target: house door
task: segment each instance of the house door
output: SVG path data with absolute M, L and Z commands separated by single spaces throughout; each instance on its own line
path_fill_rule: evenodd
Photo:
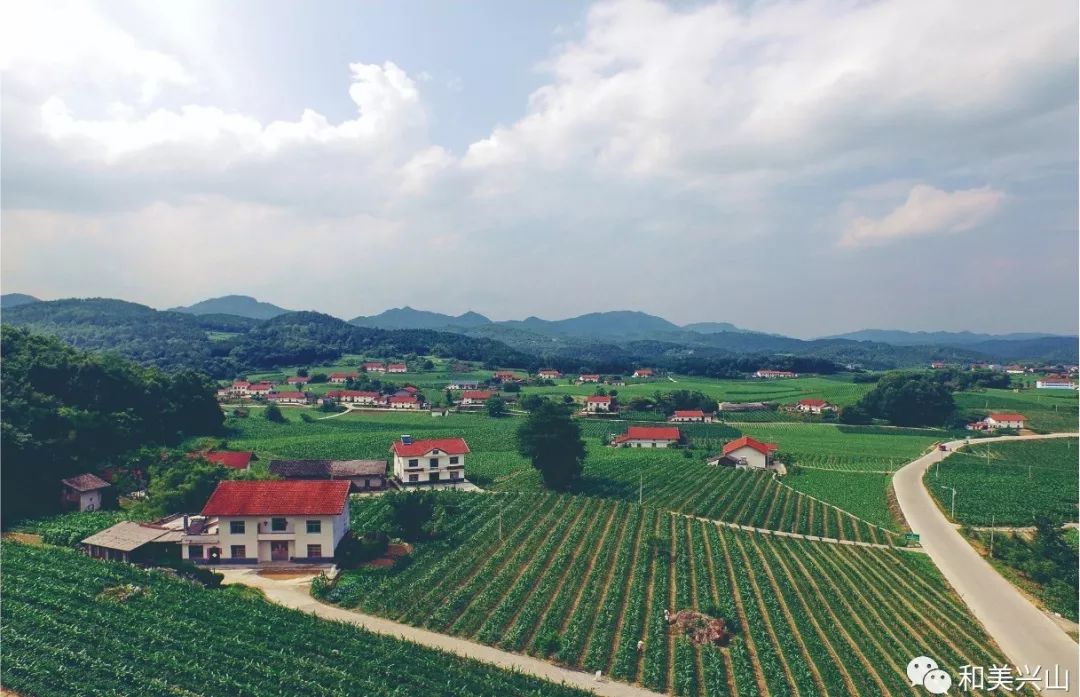
M 437 472 L 431 472 L 429 475 L 429 481 L 432 482 L 438 482 L 440 479 L 440 474 Z
M 288 561 L 289 557 L 288 552 L 288 541 L 273 541 L 270 543 L 271 559 L 273 561 Z

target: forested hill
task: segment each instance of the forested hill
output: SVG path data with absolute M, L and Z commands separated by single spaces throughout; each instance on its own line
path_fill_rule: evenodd
M 349 352 L 373 356 L 399 357 L 411 354 L 429 354 L 514 367 L 527 367 L 533 358 L 494 340 L 426 330 L 385 330 L 357 327 L 330 316 L 312 312 L 291 312 L 266 321 L 221 314 L 197 315 L 158 310 L 125 301 L 98 298 L 38 302 L 4 310 L 2 322 L 59 338 L 83 350 L 110 351 L 144 364 L 171 370 L 196 369 L 216 378 L 230 378 L 249 371 L 334 359 Z
M 111 460 L 142 446 L 175 444 L 188 435 L 214 434 L 221 428 L 223 416 L 214 396 L 216 384 L 194 371 L 167 372 L 138 366 L 118 357 L 77 351 L 50 337 L 39 336 L 18 328 L 2 327 L 0 373 L 5 392 L 0 443 L 4 458 L 0 481 L 3 518 L 7 520 L 51 510 L 59 504 L 58 479 L 85 472 L 94 472 Z

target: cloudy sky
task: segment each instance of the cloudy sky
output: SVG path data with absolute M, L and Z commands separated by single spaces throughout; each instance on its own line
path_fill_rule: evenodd
M 610 309 L 640 309 L 680 322 L 715 320 L 802 337 L 869 327 L 1076 332 L 1078 311 L 1077 3 L 1053 1 L 1032 6 L 1012 0 L 820 0 L 753 2 L 378 2 L 35 2 L 4 2 L 0 26 L 2 85 L 2 288 L 45 298 L 111 296 L 164 307 L 237 292 L 295 309 L 316 309 L 346 318 L 403 305 L 456 313 L 473 308 L 494 318 L 557 317 Z

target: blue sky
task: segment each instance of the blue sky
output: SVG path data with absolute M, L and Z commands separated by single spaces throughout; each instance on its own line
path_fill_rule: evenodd
M 247 293 L 289 308 L 322 310 L 346 318 L 404 304 L 456 314 L 470 308 L 499 319 L 535 315 L 551 318 L 609 309 L 641 309 L 679 322 L 724 321 L 763 330 L 807 337 L 868 327 L 1075 332 L 1077 328 L 1077 8 L 1057 2 L 1034 14 L 1011 2 L 896 0 L 660 3 L 635 0 L 596 3 L 110 2 L 6 3 L 0 30 L 0 67 L 3 71 L 2 288 L 47 298 L 108 295 L 165 307 L 228 293 Z

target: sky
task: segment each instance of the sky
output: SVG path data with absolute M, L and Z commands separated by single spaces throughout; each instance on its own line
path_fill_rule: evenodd
M 1012 0 L 771 0 L 767 2 L 418 2 L 152 1 L 58 2 L 34 0 L 1 4 L 0 289 L 43 297 L 115 297 L 164 308 L 231 293 L 348 318 L 404 305 L 455 314 L 472 309 L 495 319 L 556 318 L 614 309 L 642 310 L 678 322 L 727 321 L 746 328 L 806 337 L 863 329 L 1077 332 L 1078 316 L 1078 8 L 1075 2 L 1040 3 L 1038 12 Z

